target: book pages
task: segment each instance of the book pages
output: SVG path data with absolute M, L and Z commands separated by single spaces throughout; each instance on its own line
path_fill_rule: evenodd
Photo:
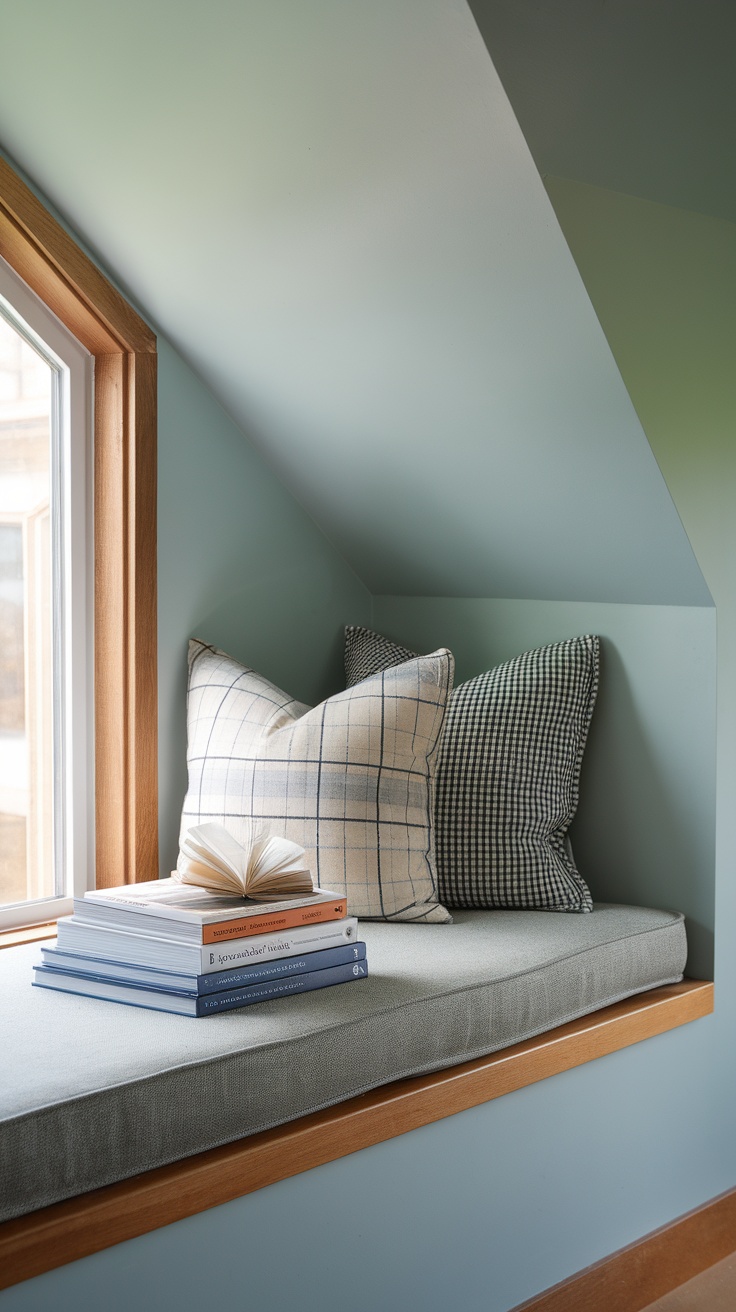
M 306 865 L 304 848 L 282 837 L 269 835 L 254 822 L 246 821 L 246 844 L 237 841 L 221 824 L 213 822 L 194 826 L 187 830 L 182 840 L 176 871 L 172 876 L 178 882 L 196 885 L 214 892 L 256 899 L 260 901 L 279 901 L 286 897 L 303 895 L 313 891 L 312 875 Z

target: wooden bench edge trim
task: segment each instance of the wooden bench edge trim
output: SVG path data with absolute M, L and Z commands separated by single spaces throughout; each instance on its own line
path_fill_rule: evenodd
M 643 1312 L 649 1305 L 736 1251 L 736 1189 L 731 1189 L 520 1305 L 511 1312 L 588 1312 L 592 1308 L 615 1308 L 617 1312 Z
M 488 1056 L 439 1071 L 391 1083 L 317 1113 L 40 1210 L 0 1225 L 0 1289 L 344 1156 L 454 1114 L 709 1014 L 713 1009 L 714 986 L 708 982 L 686 981 L 642 993 Z

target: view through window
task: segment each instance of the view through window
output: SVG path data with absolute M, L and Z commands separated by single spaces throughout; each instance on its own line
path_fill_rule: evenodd
M 53 897 L 56 891 L 53 851 L 52 586 L 50 480 L 52 405 L 55 378 L 52 367 L 0 312 L 0 904 Z
M 91 398 L 91 356 L 35 295 L 0 259 L 0 929 L 45 922 L 71 909 L 71 896 L 87 888 L 92 765 L 90 697 L 86 672 L 92 669 L 87 599 L 91 593 L 87 527 L 91 522 L 87 476 Z

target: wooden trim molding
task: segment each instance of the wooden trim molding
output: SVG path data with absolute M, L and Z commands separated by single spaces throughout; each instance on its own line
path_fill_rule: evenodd
M 589 1312 L 593 1308 L 605 1312 L 643 1312 L 649 1305 L 736 1251 L 736 1189 L 732 1189 L 535 1297 L 516 1307 L 512 1312 Z
M 57 938 L 57 922 L 53 921 L 20 929 L 5 931 L 0 934 L 0 949 L 12 947 L 44 940 Z
M 642 993 L 497 1053 L 438 1072 L 396 1082 L 301 1119 L 49 1207 L 0 1226 L 0 1289 L 249 1193 L 276 1182 L 464 1110 L 709 1014 L 713 1009 L 713 984 L 705 982 L 687 981 Z M 601 1306 L 594 1303 L 565 1304 L 565 1308 Z
M 95 358 L 94 444 L 95 448 L 95 780 L 96 886 L 104 887 L 154 878 L 158 875 L 157 799 L 156 417 L 156 337 L 10 167 L 0 157 L 0 253 Z

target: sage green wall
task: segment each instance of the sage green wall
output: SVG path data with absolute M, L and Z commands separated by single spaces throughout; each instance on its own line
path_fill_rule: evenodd
M 736 972 L 732 947 L 736 921 L 736 584 L 736 224 L 560 179 L 548 179 L 548 190 L 559 220 L 691 542 L 716 605 L 718 634 L 716 978 L 722 1024 L 736 1022 Z M 736 1072 L 728 1094 L 736 1093 Z
M 725 636 L 736 608 L 736 574 L 734 570 L 736 458 L 736 224 L 575 182 L 549 177 L 546 188 L 616 360 L 718 608 Z M 734 661 L 730 640 L 723 655 Z
M 347 613 L 370 619 L 371 600 L 368 591 L 304 511 L 278 481 L 240 429 L 167 341 L 159 336 L 159 491 L 158 496 L 160 865 L 165 874 L 176 860 L 179 818 L 186 781 L 185 686 L 187 640 L 192 635 L 213 642 L 307 703 L 317 702 L 342 686 L 342 628 Z
M 712 609 L 577 603 L 470 599 L 375 597 L 375 628 L 421 652 L 447 645 L 455 652 L 457 682 L 532 648 L 590 631 L 602 637 L 602 681 L 583 766 L 578 814 L 571 833 L 576 859 L 597 900 L 679 908 L 688 915 L 689 974 L 708 977 L 713 969 L 715 797 L 715 613 Z

